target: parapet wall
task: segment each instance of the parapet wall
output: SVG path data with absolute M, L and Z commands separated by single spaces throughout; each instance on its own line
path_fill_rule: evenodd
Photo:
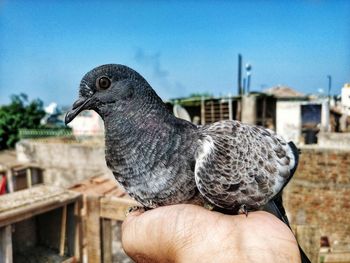
M 301 147 L 302 152 L 298 169 L 294 177 L 284 191 L 284 203 L 289 217 L 292 224 L 299 224 L 319 225 L 322 236 L 328 236 L 333 248 L 350 250 L 350 150 L 329 148 L 314 147 Z
M 44 183 L 46 184 L 64 187 L 68 187 L 78 182 L 98 174 L 108 174 L 112 176 L 105 163 L 105 152 L 103 142 L 85 143 L 73 142 L 75 143 L 66 143 L 58 141 L 22 140 L 16 144 L 17 157 L 20 162 L 34 162 L 40 165 L 44 170 Z
M 344 149 L 348 149 L 350 152 L 350 133 L 334 133 L 336 132 L 322 133 L 322 132 L 317 135 L 318 139 L 318 145 L 321 147 Z

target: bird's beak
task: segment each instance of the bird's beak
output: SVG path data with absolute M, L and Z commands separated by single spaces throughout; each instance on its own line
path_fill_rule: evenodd
M 80 112 L 88 108 L 90 105 L 91 98 L 86 98 L 82 97 L 75 101 L 72 107 L 72 110 L 68 111 L 65 117 L 65 123 L 66 125 L 72 121 Z

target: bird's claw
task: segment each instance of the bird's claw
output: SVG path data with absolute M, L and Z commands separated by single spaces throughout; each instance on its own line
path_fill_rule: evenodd
M 147 210 L 143 207 L 139 206 L 130 206 L 132 207 L 127 207 L 129 208 L 125 211 L 125 215 L 128 216 L 130 213 L 138 211 L 136 212 L 138 212 L 142 213 L 146 211 Z
M 241 206 L 238 212 L 240 214 L 245 214 L 247 218 L 248 216 L 248 210 L 246 205 L 245 204 L 241 205 Z
M 208 203 L 205 203 L 204 206 L 204 208 L 210 210 L 208 211 L 212 211 L 214 208 L 214 206 Z

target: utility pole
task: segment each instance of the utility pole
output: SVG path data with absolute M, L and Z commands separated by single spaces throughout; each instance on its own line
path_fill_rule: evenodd
M 247 78 L 246 89 L 247 94 L 249 94 L 250 90 L 251 78 L 251 74 L 252 66 L 250 64 L 246 64 L 246 68 L 245 66 Z
M 237 94 L 238 96 L 242 96 L 242 60 L 242 55 L 240 54 L 238 54 L 238 67 L 237 84 Z M 237 120 L 241 120 L 242 104 L 242 102 L 239 98 L 237 101 L 236 115 L 235 118 Z
M 332 86 L 332 76 L 330 75 L 327 76 L 328 80 L 328 98 L 330 98 L 330 94 Z
M 237 87 L 238 88 L 237 92 L 239 96 L 242 95 L 242 55 L 240 54 L 238 54 L 238 77 L 237 82 L 238 80 Z

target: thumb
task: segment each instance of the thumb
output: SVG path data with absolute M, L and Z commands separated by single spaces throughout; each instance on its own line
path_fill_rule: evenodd
M 122 225 L 122 244 L 125 251 L 135 262 L 164 262 L 166 258 L 170 256 L 167 252 L 168 251 L 169 243 L 171 243 L 172 229 L 169 225 L 166 225 L 167 209 L 161 208 L 157 208 L 143 213 L 135 211 L 129 214 L 124 221 Z

